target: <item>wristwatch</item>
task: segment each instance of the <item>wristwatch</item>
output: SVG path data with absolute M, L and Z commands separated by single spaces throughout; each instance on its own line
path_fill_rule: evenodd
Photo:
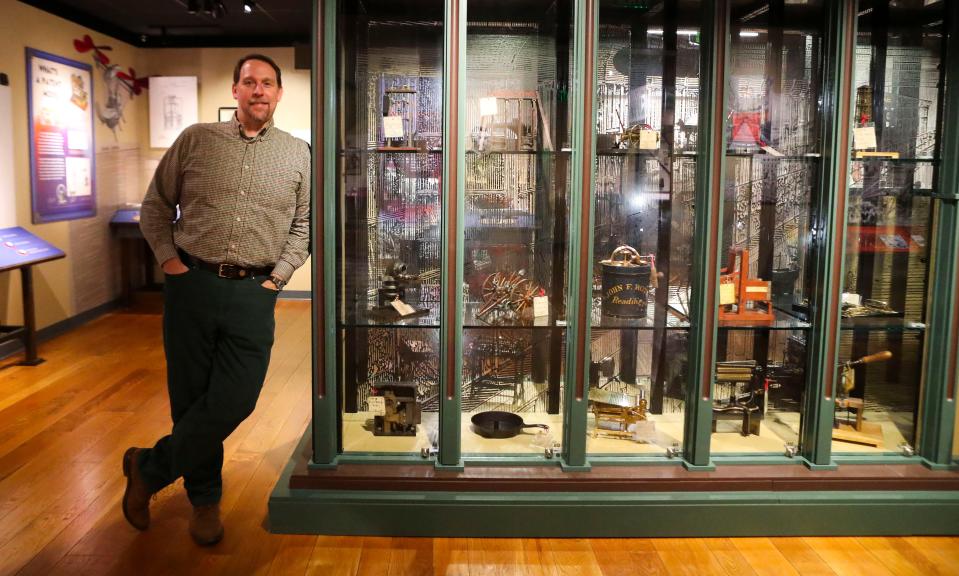
M 271 275 L 269 279 L 273 282 L 279 292 L 283 289 L 288 282 L 275 275 Z

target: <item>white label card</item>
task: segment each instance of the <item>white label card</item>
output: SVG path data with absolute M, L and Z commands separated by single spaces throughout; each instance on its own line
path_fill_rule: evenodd
M 374 415 L 382 416 L 386 414 L 385 405 L 385 398 L 380 396 L 370 396 L 367 400 L 368 410 Z
M 651 150 L 659 148 L 659 136 L 657 130 L 648 130 L 644 129 L 640 131 L 640 137 L 639 148 L 645 150 Z
M 875 128 L 873 127 L 864 127 L 860 128 L 854 128 L 854 149 L 859 150 L 863 150 L 877 147 Z
M 383 118 L 384 138 L 400 138 L 404 137 L 403 117 L 399 116 L 385 116 Z
M 407 304 L 398 298 L 390 302 L 390 304 L 401 316 L 406 316 L 415 313 L 416 311 L 413 307 Z
M 547 296 L 539 296 L 533 298 L 533 317 L 544 317 L 549 315 L 549 301 Z
M 720 305 L 728 305 L 736 303 L 736 291 L 734 283 L 721 283 L 719 287 L 720 297 Z
M 496 97 L 485 97 L 479 99 L 480 116 L 491 116 L 496 115 L 498 110 Z
M 635 441 L 649 443 L 655 442 L 656 438 L 656 431 L 655 422 L 649 421 L 639 421 L 630 425 L 629 430 L 633 434 L 632 439 Z
M 842 293 L 842 303 L 852 306 L 861 306 L 861 296 L 857 293 Z

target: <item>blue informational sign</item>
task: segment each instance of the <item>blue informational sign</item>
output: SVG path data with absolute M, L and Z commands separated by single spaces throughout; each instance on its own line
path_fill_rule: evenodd
M 96 211 L 95 160 L 93 115 L 94 109 L 92 66 L 36 50 L 26 48 L 28 118 L 32 200 L 32 220 L 34 224 L 95 216 Z
M 115 212 L 111 219 L 111 224 L 119 225 L 120 224 L 139 224 L 140 218 L 140 209 L 136 208 L 131 208 L 129 209 L 120 209 Z
M 66 257 L 64 252 L 20 227 L 0 228 L 0 272 L 28 265 Z

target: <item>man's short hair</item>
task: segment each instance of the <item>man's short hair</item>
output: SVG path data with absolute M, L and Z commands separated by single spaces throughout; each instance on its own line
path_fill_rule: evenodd
M 254 60 L 265 62 L 273 68 L 276 74 L 277 84 L 278 87 L 282 88 L 281 70 L 274 60 L 267 56 L 266 55 L 254 53 L 255 54 L 249 54 L 239 59 L 236 64 L 233 74 L 233 83 L 236 84 L 239 82 L 241 68 L 247 61 Z

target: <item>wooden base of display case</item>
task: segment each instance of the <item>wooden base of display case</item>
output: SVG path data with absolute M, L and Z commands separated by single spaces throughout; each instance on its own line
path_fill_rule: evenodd
M 933 471 L 918 463 L 871 465 L 843 465 L 832 471 L 810 470 L 797 458 L 794 465 L 718 465 L 713 472 L 686 471 L 677 459 L 657 465 L 593 466 L 590 472 L 564 472 L 558 460 L 532 465 L 508 467 L 468 462 L 462 471 L 437 470 L 432 461 L 385 464 L 342 463 L 329 470 L 310 466 L 310 433 L 305 434 L 272 493 L 269 504 L 270 530 L 279 533 L 405 536 L 512 537 L 611 537 L 950 534 L 959 534 L 959 470 Z
M 875 447 L 880 446 L 883 442 L 883 433 L 882 428 L 879 424 L 867 423 L 863 423 L 859 429 L 850 424 L 840 423 L 837 428 L 834 428 L 832 437 L 834 441 L 838 441 Z

